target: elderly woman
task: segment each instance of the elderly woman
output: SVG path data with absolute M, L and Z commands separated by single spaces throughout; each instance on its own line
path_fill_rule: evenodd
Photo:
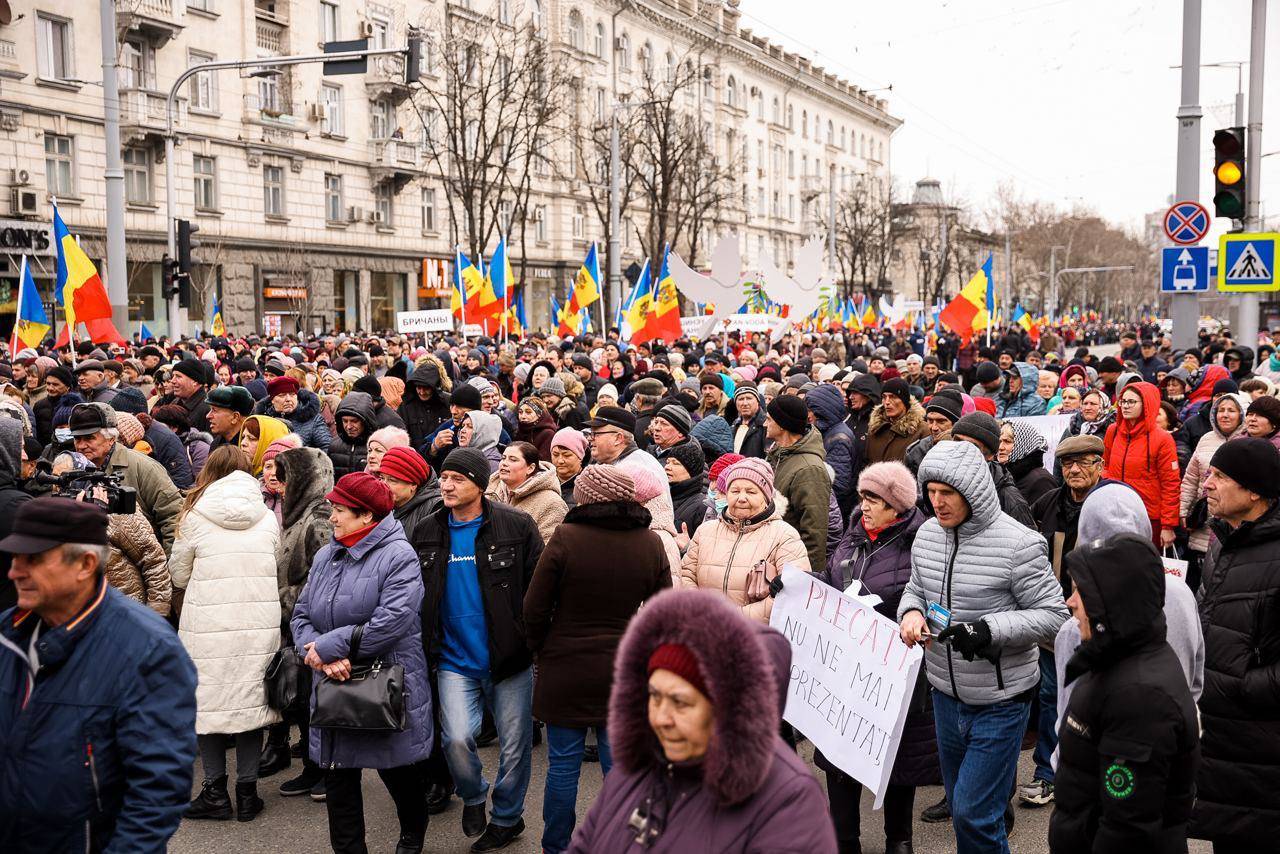
M 1250 437 L 1266 439 L 1280 450 L 1280 399 L 1269 395 L 1255 397 L 1248 407 L 1245 419 L 1245 431 Z
M 545 403 L 538 397 L 531 397 L 521 401 L 517 410 L 518 424 L 515 435 L 516 439 L 528 442 L 536 447 L 542 460 L 551 462 L 551 443 L 558 429 L 556 418 L 548 409 Z
M 767 624 L 773 603 L 768 591 L 769 584 L 780 572 L 784 564 L 791 563 L 806 572 L 811 569 L 807 551 L 796 529 L 784 520 L 774 501 L 773 470 L 764 460 L 745 458 L 726 469 L 721 476 L 726 486 L 727 507 L 720 516 L 699 526 L 684 556 L 681 569 L 682 587 L 710 588 L 722 592 L 750 618 Z
M 488 498 L 502 502 L 528 513 L 534 520 L 545 544 L 565 517 L 567 506 L 561 496 L 561 487 L 555 468 L 549 463 L 540 461 L 536 448 L 526 442 L 516 441 L 503 452 L 498 469 L 492 476 L 486 494 Z
M 618 650 L 609 707 L 609 733 L 614 766 L 568 850 L 580 854 L 642 850 L 662 854 L 693 851 L 739 854 L 782 851 L 833 854 L 838 850 L 820 787 L 805 763 L 778 735 L 790 665 L 790 646 L 778 633 L 742 618 L 718 592 L 681 590 L 662 593 L 650 600 L 631 622 Z
M 574 506 L 573 490 L 576 478 L 582 470 L 589 451 L 587 440 L 581 431 L 571 428 L 563 428 L 555 433 L 550 444 L 550 460 L 555 469 L 560 485 L 562 498 L 570 509 Z
M 876 463 L 863 470 L 857 484 L 859 503 L 852 512 L 846 532 L 831 555 L 822 579 L 838 589 L 878 595 L 882 601 L 875 609 L 888 619 L 895 620 L 897 606 L 911 574 L 911 550 L 916 534 L 926 518 L 916 506 L 917 490 L 915 479 L 902 463 Z M 913 810 L 916 786 L 936 785 L 941 781 L 933 719 L 923 667 L 898 749 L 884 802 L 886 852 L 911 851 Z M 820 752 L 815 753 L 815 763 L 826 772 L 829 803 L 841 851 L 859 851 L 861 783 L 832 765 Z
M 272 442 L 291 432 L 289 424 L 283 420 L 263 415 L 253 415 L 245 420 L 240 435 L 240 449 L 249 464 L 250 473 L 256 477 L 262 474 L 263 461 L 266 451 Z
M 1004 465 L 1029 506 L 1033 505 L 1041 496 L 1057 487 L 1057 483 L 1050 472 L 1043 465 L 1044 454 L 1047 449 L 1047 443 L 1040 431 L 1024 422 L 1007 420 L 1002 423 L 997 461 Z
M 333 540 L 316 555 L 307 581 L 292 613 L 291 628 L 298 651 L 315 673 L 315 679 L 349 680 L 354 664 L 375 662 L 404 667 L 404 728 L 397 732 L 309 728 L 309 755 L 325 772 L 325 789 L 331 846 L 335 852 L 365 852 L 365 827 L 361 781 L 362 768 L 375 768 L 397 807 L 400 851 L 421 851 L 427 827 L 426 782 L 420 763 L 430 754 L 432 735 L 431 691 L 421 633 L 422 577 L 417 555 L 392 512 L 394 499 L 385 484 L 366 472 L 353 472 L 342 477 L 327 495 L 332 507 Z M 311 703 L 313 720 L 317 712 L 314 688 Z
M 303 387 L 295 377 L 287 375 L 273 378 L 267 383 L 268 396 L 255 404 L 254 413 L 285 421 L 289 425 L 290 431 L 298 435 L 306 446 L 327 451 L 332 441 L 332 435 L 321 413 L 322 403 L 320 398 L 313 392 Z
M 402 429 L 388 426 L 378 429 L 371 434 L 367 442 L 367 453 L 365 471 L 376 475 L 379 471 L 381 460 L 388 450 L 397 447 L 410 447 L 410 438 L 408 432 Z
M 499 416 L 479 410 L 471 410 L 466 412 L 459 427 L 458 442 L 459 447 L 470 447 L 483 453 L 490 464 L 491 472 L 496 472 L 502 458 L 502 453 L 498 447 L 502 426 L 502 420 Z
M 524 602 L 527 641 L 539 665 L 533 700 L 534 717 L 547 724 L 548 768 L 543 808 L 544 826 L 541 850 L 555 854 L 567 849 L 574 826 L 579 775 L 588 728 L 596 731 L 602 775 L 608 776 L 612 762 L 605 725 L 615 652 L 629 621 L 648 598 L 671 585 L 670 569 L 660 540 L 649 528 L 649 513 L 636 500 L 634 483 L 628 471 L 610 465 L 589 465 L 576 480 L 576 504 L 550 538 L 534 572 Z M 609 573 L 599 572 L 600 554 L 612 555 Z
M 1055 414 L 1068 415 L 1076 413 L 1081 408 L 1082 394 L 1080 388 L 1068 386 L 1059 390 L 1057 406 L 1050 406 L 1048 414 Z
M 1213 454 L 1225 442 L 1247 433 L 1245 413 L 1252 407 L 1241 394 L 1222 394 L 1211 405 L 1210 414 L 1211 430 L 1200 438 L 1188 461 L 1179 494 L 1179 512 L 1181 523 L 1189 532 L 1187 544 L 1188 571 L 1187 580 L 1193 591 L 1197 588 L 1200 577 L 1200 566 L 1209 545 L 1211 533 L 1207 509 L 1206 486 Z
M 284 482 L 277 478 L 276 458 L 282 451 L 302 447 L 302 438 L 290 432 L 271 443 L 267 448 L 263 457 L 263 469 L 259 479 L 264 503 L 274 514 L 279 524 L 283 525 L 283 506 Z

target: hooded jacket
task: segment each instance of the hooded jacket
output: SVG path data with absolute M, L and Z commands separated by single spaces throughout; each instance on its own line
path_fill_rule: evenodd
M 289 424 L 291 432 L 297 434 L 303 441 L 304 446 L 326 451 L 330 448 L 332 437 L 321 413 L 321 400 L 315 393 L 305 389 L 299 389 L 297 396 L 297 404 L 294 410 L 286 415 L 278 412 L 275 408 L 270 397 L 266 397 L 256 403 L 254 413 L 279 419 Z
M 299 448 L 284 451 L 276 456 L 277 477 L 284 480 L 285 488 L 282 499 L 282 532 L 276 555 L 277 581 L 283 627 L 286 632 L 297 600 L 307 579 L 316 554 L 331 540 L 333 527 L 329 519 L 331 505 L 326 496 L 334 484 L 333 465 L 327 454 L 315 448 Z
M 853 507 L 856 490 L 856 479 L 854 475 L 854 434 L 844 421 L 847 411 L 842 394 L 837 387 L 827 384 L 820 384 L 805 396 L 806 407 L 812 412 L 817 426 L 822 435 L 827 464 L 834 472 L 833 487 L 842 515 L 847 515 Z
M 775 446 L 769 451 L 767 461 L 773 466 L 775 491 L 786 497 L 787 505 L 782 518 L 798 532 L 806 547 L 810 566 L 820 569 L 826 565 L 827 539 L 832 492 L 831 481 L 825 462 L 825 451 L 820 433 L 811 427 L 800 440 L 788 447 Z
M 983 706 L 1017 698 L 1040 683 L 1037 644 L 1050 642 L 1068 614 L 1059 585 L 1049 567 L 1044 537 L 1002 513 L 988 467 L 977 448 L 966 442 L 944 442 L 932 450 L 921 464 L 918 480 L 927 502 L 927 485 L 932 482 L 943 483 L 958 491 L 968 505 L 969 517 L 955 528 L 944 529 L 935 516 L 919 528 L 912 550 L 912 573 L 896 612 L 899 620 L 911 609 L 925 615 L 929 602 L 938 603 L 950 610 L 952 624 L 984 619 L 993 636 L 987 655 L 968 662 L 948 644 L 933 642 L 927 646 L 924 658 L 932 687 L 965 704 Z
M 672 503 L 675 529 L 679 531 L 682 525 L 686 526 L 691 537 L 706 517 L 707 501 L 708 476 L 705 472 L 683 481 L 670 483 L 669 487 Z
M 21 423 L 11 418 L 0 417 L 0 538 L 7 537 L 12 531 L 13 521 L 21 504 L 31 499 L 31 495 L 20 488 L 19 481 L 21 472 L 22 430 Z M 16 604 L 16 589 L 12 580 L 7 577 L 11 562 L 11 554 L 0 552 L 0 609 L 11 607 Z
M 131 514 L 109 514 L 108 537 L 111 548 L 105 571 L 111 585 L 133 600 L 145 605 L 163 616 L 169 616 L 172 596 L 172 586 L 165 553 L 145 516 L 136 510 Z
M 1010 395 L 1003 389 L 996 400 L 999 418 L 1005 418 L 1044 415 L 1046 408 L 1046 401 L 1037 394 L 1039 371 L 1036 367 L 1024 362 L 1015 362 L 1014 367 L 1022 381 L 1022 387 L 1016 395 Z M 1009 382 L 1006 378 L 1005 386 L 1006 390 Z
M 531 423 L 519 422 L 514 432 L 516 440 L 529 442 L 538 449 L 540 459 L 547 462 L 551 461 L 551 442 L 558 429 L 555 417 L 550 412 L 543 412 L 536 421 Z
M 335 414 L 335 419 L 338 425 L 337 434 L 329 446 L 328 453 L 333 463 L 335 481 L 347 474 L 364 470 L 367 462 L 367 439 L 377 428 L 374 414 L 372 398 L 367 393 L 352 391 L 347 394 L 339 405 Z M 342 428 L 342 416 L 354 416 L 360 418 L 364 428 L 357 438 L 351 439 Z
M 1179 523 L 1180 472 L 1175 443 L 1170 433 L 1155 426 L 1160 402 L 1158 389 L 1150 383 L 1136 382 L 1129 385 L 1142 396 L 1142 416 L 1134 422 L 1121 417 L 1108 428 L 1104 441 L 1104 477 L 1133 485 L 1142 498 L 1151 519 L 1159 521 L 1164 528 L 1175 529 Z
M 209 485 L 182 519 L 168 565 L 174 586 L 185 590 L 178 633 L 198 672 L 196 734 L 245 732 L 279 721 L 279 714 L 268 706 L 263 680 L 269 663 L 281 644 L 275 556 L 281 531 L 273 513 L 264 505 L 257 480 L 244 471 L 236 471 Z
M 496 472 L 492 474 L 486 494 L 490 499 L 502 502 L 529 515 L 536 524 L 544 544 L 549 541 L 557 526 L 562 523 L 568 509 L 561 496 L 560 485 L 554 466 L 546 462 L 539 462 L 538 467 L 523 483 L 513 489 L 507 486 Z
M 915 401 L 896 419 L 887 419 L 882 402 L 871 411 L 865 447 L 864 464 L 891 461 L 901 462 L 905 457 L 907 450 L 913 442 L 930 434 L 927 427 L 923 408 Z
M 1240 359 L 1240 366 L 1235 370 L 1230 372 L 1231 377 L 1238 383 L 1253 377 L 1254 353 L 1252 348 L 1245 346 L 1236 346 L 1227 349 L 1224 353 L 1224 363 L 1227 356 L 1232 356 Z
M 1273 847 L 1280 814 L 1275 795 L 1280 779 L 1280 598 L 1280 569 L 1276 568 L 1280 547 L 1280 504 L 1275 502 L 1257 521 L 1244 523 L 1234 529 L 1219 519 L 1211 523 L 1214 534 L 1204 561 L 1199 606 L 1205 637 L 1205 686 L 1200 702 L 1203 762 L 1197 781 L 1198 791 L 1190 835 L 1208 839 L 1228 838 L 1258 850 Z
M 1205 497 L 1205 485 L 1213 455 L 1222 444 L 1245 433 L 1245 414 L 1250 406 L 1246 395 L 1222 395 L 1209 406 L 1210 431 L 1201 437 L 1192 454 L 1181 482 L 1179 509 L 1182 520 L 1189 519 L 1196 502 Z M 1229 433 L 1223 433 L 1218 424 L 1218 408 L 1224 399 L 1231 399 L 1240 410 L 1241 416 L 1235 429 Z M 1206 523 L 1190 531 L 1187 548 L 1202 554 L 1208 549 L 1210 530 L 1206 517 Z
M 435 357 L 426 357 L 413 371 L 406 383 L 406 390 L 398 411 L 410 436 L 411 446 L 416 448 L 444 422 L 450 420 L 448 380 L 442 378 L 442 369 Z M 433 390 L 430 399 L 425 401 L 420 399 L 416 390 L 417 386 Z
M 1199 372 L 1198 381 L 1187 396 L 1187 401 L 1179 412 L 1187 442 L 1193 449 L 1198 443 L 1200 438 L 1212 430 L 1212 424 L 1209 415 L 1210 402 L 1213 396 L 1213 388 L 1219 381 L 1230 378 L 1230 374 L 1222 365 L 1207 365 Z
M 1051 852 L 1113 852 L 1123 854 L 1136 850 L 1180 854 L 1186 851 L 1187 824 L 1195 797 L 1195 777 L 1199 759 L 1199 731 L 1195 703 L 1183 678 L 1178 659 L 1165 639 L 1164 603 L 1165 580 L 1158 554 L 1149 539 L 1129 532 L 1099 544 L 1085 544 L 1068 555 L 1067 562 L 1094 635 L 1079 647 L 1066 666 L 1067 683 L 1076 682 L 1060 728 L 1059 759 L 1055 781 L 1055 809 L 1050 821 L 1049 842 Z
M 650 600 L 630 624 L 617 653 L 609 708 L 608 728 L 615 764 L 568 849 L 574 853 L 653 854 L 779 852 L 834 854 L 837 848 L 824 794 L 806 763 L 779 737 L 781 707 L 790 670 L 789 646 L 776 642 L 776 632 L 739 617 L 730 603 L 716 592 L 683 590 L 662 593 Z M 701 762 L 669 764 L 648 722 L 647 662 L 653 650 L 667 642 L 682 644 L 692 652 L 707 684 L 708 698 L 714 710 L 714 734 Z M 646 846 L 637 845 L 632 820 L 638 809 L 644 814 L 646 801 L 661 832 Z
M 743 456 L 764 459 L 766 455 L 766 430 L 764 425 L 765 413 L 763 405 L 752 417 L 744 422 L 741 416 L 734 420 L 731 429 L 734 438 L 732 444 L 737 448 L 733 451 Z M 737 443 L 740 429 L 742 433 L 741 444 Z

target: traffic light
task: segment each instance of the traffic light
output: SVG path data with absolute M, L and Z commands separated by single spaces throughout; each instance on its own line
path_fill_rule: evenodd
M 1215 190 L 1213 199 L 1216 216 L 1242 220 L 1246 214 L 1245 130 L 1242 126 L 1217 130 L 1213 137 Z
M 422 37 L 419 30 L 410 29 L 408 33 L 405 67 L 405 84 L 412 84 L 419 81 L 422 52 Z
M 166 254 L 162 257 L 162 294 L 165 300 L 169 300 L 178 293 L 177 282 L 177 261 Z
M 192 248 L 199 244 L 192 241 L 192 234 L 200 229 L 189 221 L 179 219 L 177 223 L 177 274 L 176 278 L 177 292 L 180 307 L 190 308 L 190 276 L 192 268 Z

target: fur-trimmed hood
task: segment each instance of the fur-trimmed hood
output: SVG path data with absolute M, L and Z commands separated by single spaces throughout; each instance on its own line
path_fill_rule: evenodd
M 685 589 L 664 592 L 648 601 L 629 626 L 616 655 L 608 722 L 614 759 L 626 772 L 637 773 L 666 765 L 661 747 L 648 722 L 647 663 L 654 649 L 665 643 L 679 643 L 691 650 L 702 672 L 715 713 L 713 737 L 702 765 L 702 785 L 726 808 L 750 799 L 764 783 L 774 760 L 772 745 L 780 724 L 778 696 L 787 673 L 777 674 L 773 657 L 761 642 L 759 631 L 718 591 Z
M 891 420 L 884 413 L 884 406 L 882 402 L 873 409 L 869 419 L 868 428 L 868 433 L 877 433 L 886 428 L 898 435 L 904 437 L 914 435 L 924 423 L 925 415 L 923 408 L 913 400 L 912 405 L 897 418 Z

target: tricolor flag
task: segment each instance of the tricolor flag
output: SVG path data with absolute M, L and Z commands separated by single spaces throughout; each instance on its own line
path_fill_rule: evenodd
M 569 308 L 575 312 L 581 311 L 600 299 L 601 293 L 600 287 L 601 277 L 597 246 L 594 240 L 585 259 L 576 274 L 569 299 Z
M 77 323 L 85 323 L 93 343 L 115 342 L 126 343 L 112 322 L 112 312 L 108 295 L 97 270 L 66 227 L 55 204 L 53 208 L 54 233 L 57 250 L 57 277 L 55 287 L 55 299 L 63 308 L 67 324 L 55 345 L 59 347 L 66 345 Z
M 219 302 L 215 295 L 212 308 L 212 317 L 210 325 L 210 332 L 215 336 L 222 337 L 226 335 L 226 329 L 220 308 Z
M 471 261 L 456 246 L 454 268 L 454 290 L 451 296 L 451 310 L 461 323 L 467 323 L 468 314 L 472 318 L 470 322 L 477 322 L 480 295 L 483 288 L 483 276 Z
M 958 296 L 951 300 L 939 314 L 939 320 L 960 336 L 963 342 L 967 343 L 975 332 L 985 329 L 989 324 L 994 311 L 994 293 L 992 271 L 993 257 L 990 253 L 980 269 L 963 288 Z
M 27 347 L 36 348 L 43 341 L 51 327 L 48 317 L 28 264 L 27 256 L 23 255 L 19 277 L 19 286 L 18 305 L 11 347 L 11 352 L 16 353 L 20 348 L 18 342 Z
M 670 245 L 665 246 L 662 265 L 657 284 L 657 289 L 652 301 L 652 312 L 648 318 L 642 338 L 646 340 L 661 339 L 670 344 L 680 338 L 682 334 L 679 299 L 674 281 L 669 270 Z
M 514 287 L 515 283 L 507 246 L 505 242 L 505 235 L 500 235 L 499 243 L 490 260 L 487 277 L 488 285 L 487 293 L 492 293 L 494 300 L 493 307 L 488 313 L 489 317 L 494 318 L 494 322 L 485 324 L 486 331 L 490 334 L 494 334 L 506 324 L 504 320 L 509 306 L 509 294 Z M 481 313 L 485 312 L 485 306 L 481 306 Z
M 627 340 L 643 340 L 641 336 L 647 323 L 647 316 L 653 303 L 648 260 L 646 260 L 635 285 L 629 294 L 622 309 L 622 339 Z

